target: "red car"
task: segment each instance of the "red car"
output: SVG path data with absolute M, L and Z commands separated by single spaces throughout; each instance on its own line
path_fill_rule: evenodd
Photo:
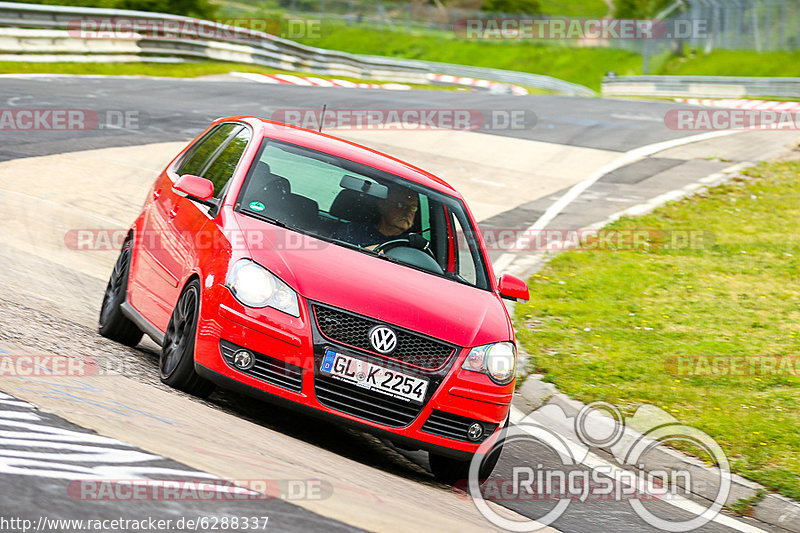
M 428 450 L 432 472 L 444 482 L 464 478 L 477 448 L 488 439 L 495 439 L 508 420 L 515 379 L 516 351 L 513 327 L 501 298 L 528 300 L 526 283 L 509 275 L 495 278 L 479 231 L 460 194 L 439 178 L 392 157 L 329 135 L 248 116 L 218 119 L 170 163 L 156 181 L 129 232 L 106 289 L 99 321 L 100 334 L 133 347 L 145 333 L 161 345 L 160 372 L 163 383 L 199 396 L 207 396 L 216 385 L 308 410 L 377 434 L 404 448 Z M 489 475 L 500 452 L 484 458 L 483 474 Z

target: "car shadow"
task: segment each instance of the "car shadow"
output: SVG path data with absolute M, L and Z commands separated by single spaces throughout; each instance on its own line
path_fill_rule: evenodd
M 159 383 L 164 389 L 258 425 L 287 435 L 368 466 L 420 483 L 447 488 L 435 480 L 427 467 L 427 458 L 425 452 L 414 452 L 398 449 L 390 443 L 368 433 L 276 404 L 264 401 L 231 391 L 218 388 L 206 399 L 201 399 L 171 388 Z M 158 377 L 159 349 L 157 345 L 147 339 L 134 349 L 142 355 L 142 362 L 150 368 L 154 376 Z

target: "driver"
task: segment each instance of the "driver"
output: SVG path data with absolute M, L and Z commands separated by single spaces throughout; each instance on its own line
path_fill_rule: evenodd
M 415 219 L 416 213 L 419 208 L 419 197 L 416 193 L 402 186 L 394 184 L 389 186 L 386 198 L 378 201 L 377 208 L 379 217 L 376 223 L 364 223 L 350 222 L 336 231 L 335 238 L 360 246 L 370 248 L 393 239 L 407 237 Z

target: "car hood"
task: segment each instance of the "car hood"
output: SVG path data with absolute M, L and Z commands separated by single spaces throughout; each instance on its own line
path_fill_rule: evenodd
M 236 213 L 235 220 L 244 233 L 251 258 L 268 269 L 296 290 L 303 298 L 343 309 L 428 335 L 461 346 L 474 346 L 511 339 L 512 332 L 504 304 L 495 293 L 463 284 L 276 226 Z

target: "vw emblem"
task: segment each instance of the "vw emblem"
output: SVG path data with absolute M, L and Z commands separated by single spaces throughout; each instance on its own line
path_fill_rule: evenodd
M 369 339 L 373 348 L 380 353 L 385 354 L 389 354 L 396 348 L 397 342 L 397 337 L 395 332 L 391 329 L 384 326 L 374 326 L 369 332 Z

